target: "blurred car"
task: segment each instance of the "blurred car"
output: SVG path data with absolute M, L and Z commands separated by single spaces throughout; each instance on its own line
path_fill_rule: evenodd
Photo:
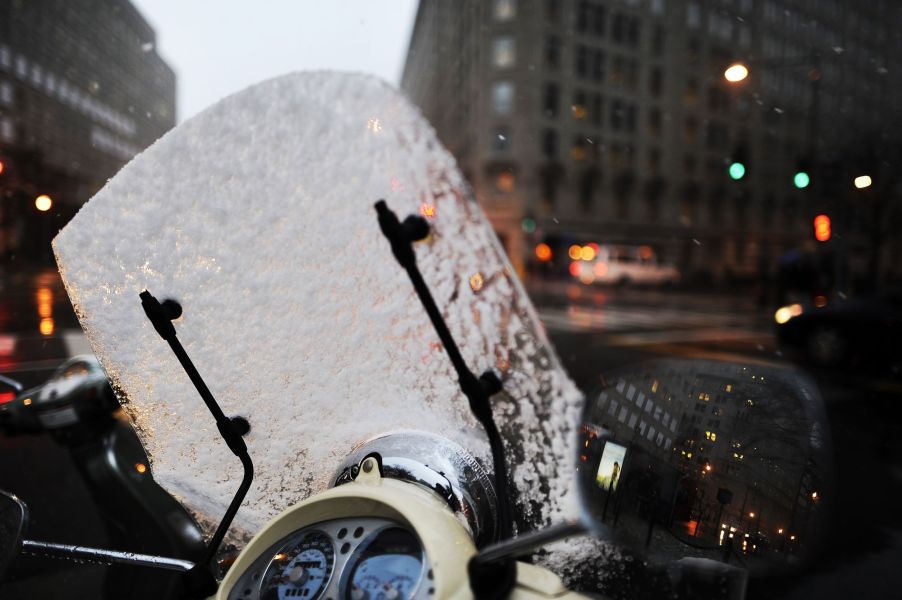
M 46 382 L 37 387 L 22 391 L 11 381 L 2 382 L 5 394 L 15 394 L 14 398 L 0 404 L 0 430 L 9 435 L 46 431 L 55 432 L 69 429 L 76 425 L 108 420 L 111 412 L 118 408 L 118 403 L 104 371 L 95 357 L 90 355 L 74 356 L 63 363 Z
M 829 301 L 821 297 L 811 304 L 793 304 L 776 310 L 777 337 L 780 344 L 793 358 L 812 366 L 826 368 L 857 368 L 867 372 L 881 372 L 899 375 L 902 371 L 902 294 L 898 292 L 877 297 L 864 297 L 853 299 Z
M 650 246 L 604 245 L 589 244 L 577 251 L 572 247 L 570 255 L 574 259 L 570 267 L 570 274 L 585 284 L 619 285 L 623 286 L 632 284 L 649 286 L 674 285 L 680 281 L 680 272 L 671 265 L 660 264 L 654 251 Z

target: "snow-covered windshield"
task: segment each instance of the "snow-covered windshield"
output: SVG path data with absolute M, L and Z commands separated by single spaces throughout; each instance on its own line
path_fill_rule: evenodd
M 571 442 L 581 397 L 561 368 L 530 303 L 452 159 L 423 118 L 398 92 L 371 76 L 319 72 L 295 74 L 271 80 L 232 96 L 173 130 L 122 170 L 53 241 L 67 290 L 93 348 L 110 377 L 151 458 L 155 479 L 205 520 L 215 522 L 225 510 L 240 479 L 240 465 L 230 455 L 189 380 L 142 312 L 138 294 L 143 290 L 179 301 L 185 314 L 176 322 L 177 334 L 227 414 L 245 416 L 252 426 L 247 440 L 256 471 L 254 485 L 235 522 L 236 536 L 249 535 L 294 503 L 328 487 L 341 460 L 364 440 L 398 429 L 417 429 L 445 435 L 485 461 L 488 446 L 456 383 L 456 377 L 433 328 L 380 231 L 373 204 L 383 197 L 398 214 L 423 214 L 433 228 L 430 238 L 416 246 L 422 270 L 474 372 L 495 369 L 503 379 L 507 398 L 498 407 L 510 454 L 518 458 L 512 469 L 521 500 L 523 522 L 544 523 L 561 512 L 572 463 Z

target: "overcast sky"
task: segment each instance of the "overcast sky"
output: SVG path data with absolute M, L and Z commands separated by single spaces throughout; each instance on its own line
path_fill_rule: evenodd
M 294 71 L 326 68 L 374 73 L 395 84 L 399 83 L 417 5 L 416 0 L 264 0 L 256 3 L 242 0 L 132 0 L 157 33 L 157 51 L 176 72 L 178 121 L 182 121 L 223 97 L 265 79 Z

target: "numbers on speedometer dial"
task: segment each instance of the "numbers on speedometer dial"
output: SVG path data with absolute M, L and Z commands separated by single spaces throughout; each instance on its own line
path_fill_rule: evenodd
M 335 552 L 331 541 L 328 536 L 320 532 L 312 532 L 284 546 L 272 559 L 263 578 L 260 596 L 260 600 L 280 600 L 293 599 L 314 600 L 320 596 L 333 570 L 335 559 Z

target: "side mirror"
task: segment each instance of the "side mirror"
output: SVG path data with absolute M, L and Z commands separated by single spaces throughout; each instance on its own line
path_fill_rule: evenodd
M 21 549 L 23 532 L 27 521 L 27 506 L 15 496 L 0 490 L 0 581 L 12 562 L 18 555 Z
M 609 373 L 604 386 L 588 396 L 580 432 L 578 455 L 578 486 L 584 519 L 606 538 L 641 551 L 653 560 L 672 561 L 688 557 L 709 559 L 743 567 L 752 576 L 788 571 L 814 556 L 825 532 L 824 524 L 832 498 L 833 481 L 828 430 L 823 404 L 813 384 L 797 371 L 788 368 L 703 361 L 676 360 L 647 363 Z

